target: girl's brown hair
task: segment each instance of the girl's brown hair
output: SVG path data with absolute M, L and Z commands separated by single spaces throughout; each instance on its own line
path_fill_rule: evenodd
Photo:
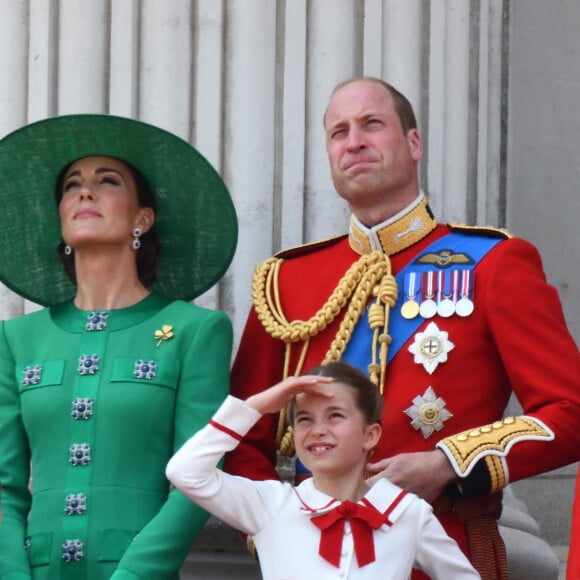
M 362 413 L 368 425 L 375 423 L 381 424 L 381 417 L 383 406 L 383 398 L 379 391 L 378 387 L 363 373 L 358 369 L 349 364 L 342 362 L 331 362 L 324 365 L 318 366 L 308 371 L 304 374 L 329 377 L 333 378 L 333 382 L 340 382 L 350 387 L 353 391 L 356 406 Z M 294 424 L 295 412 L 295 403 L 293 402 L 288 406 L 287 414 L 290 424 Z

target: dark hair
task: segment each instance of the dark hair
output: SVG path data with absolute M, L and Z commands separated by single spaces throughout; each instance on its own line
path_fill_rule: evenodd
M 330 362 L 324 365 L 318 366 L 303 374 L 332 377 L 334 382 L 339 382 L 348 386 L 352 389 L 356 406 L 362 413 L 367 424 L 381 423 L 381 418 L 384 400 L 378 388 L 365 374 L 355 367 L 349 364 L 342 362 Z M 294 424 L 295 412 L 295 404 L 293 401 L 288 407 L 287 414 L 290 424 Z
M 417 129 L 416 117 L 412 106 L 408 99 L 392 85 L 376 77 L 364 76 L 350 79 L 343 81 L 336 85 L 331 94 L 330 100 L 342 88 L 352 83 L 361 81 L 374 83 L 384 87 L 393 100 L 397 114 L 400 120 L 403 131 L 405 135 L 412 129 Z M 323 117 L 323 121 L 326 121 L 327 108 Z
M 136 252 L 136 261 L 138 277 L 144 286 L 148 287 L 154 282 L 161 257 L 161 249 L 155 225 L 140 237 L 141 247 Z M 151 187 L 141 172 L 125 160 L 117 159 L 128 167 L 136 187 L 138 203 L 140 207 L 149 207 L 157 214 L 157 207 Z M 65 242 L 61 241 L 56 248 L 64 266 L 65 271 L 71 281 L 76 285 L 76 274 L 73 254 L 68 255 L 64 253 Z M 64 181 L 67 171 L 76 160 L 61 169 L 56 181 L 55 192 L 57 204 L 59 204 L 62 198 Z

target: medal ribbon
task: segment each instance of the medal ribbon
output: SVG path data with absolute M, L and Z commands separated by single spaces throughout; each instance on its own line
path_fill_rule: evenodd
M 390 511 L 384 514 L 380 512 L 373 506 L 363 499 L 364 504 L 345 501 L 332 510 L 322 515 L 315 516 L 311 520 L 321 531 L 321 537 L 319 545 L 319 555 L 335 567 L 339 567 L 346 520 L 350 522 L 353 538 L 355 552 L 359 568 L 375 561 L 375 553 L 373 535 L 373 530 L 384 524 L 392 525 L 387 515 Z M 402 499 L 401 495 L 395 501 Z
M 433 299 L 434 295 L 434 271 L 430 270 L 432 271 L 423 272 L 422 277 L 422 291 L 423 297 L 422 295 L 423 300 L 429 300 Z
M 470 291 L 470 276 L 471 272 L 467 269 L 463 269 L 461 273 L 462 277 L 461 290 L 461 298 L 468 298 Z
M 410 272 L 406 273 L 404 278 L 405 282 L 404 291 L 406 299 L 415 299 L 417 292 L 417 274 L 414 270 Z
M 450 286 L 450 277 L 449 273 L 439 269 L 438 274 L 438 290 L 439 292 L 438 297 L 439 301 L 440 301 L 446 298 L 450 298 L 451 293 Z
M 452 278 L 452 299 L 454 303 L 456 303 L 458 299 L 459 289 L 459 270 L 454 270 L 451 272 Z

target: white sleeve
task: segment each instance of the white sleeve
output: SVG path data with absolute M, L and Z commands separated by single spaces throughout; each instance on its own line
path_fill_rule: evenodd
M 170 460 L 166 468 L 166 475 L 170 482 L 185 495 L 203 508 L 223 521 L 247 534 L 255 535 L 275 517 L 292 487 L 277 481 L 256 481 L 222 472 L 217 466 L 220 460 L 225 453 L 234 449 L 242 438 L 257 421 L 261 415 L 242 401 L 230 395 L 225 400 L 209 424 L 192 436 L 175 454 Z
M 480 576 L 456 543 L 446 532 L 432 511 L 431 506 L 422 500 L 418 500 L 424 504 L 423 511 L 423 516 L 418 543 L 416 562 L 417 566 L 434 580 L 478 580 Z

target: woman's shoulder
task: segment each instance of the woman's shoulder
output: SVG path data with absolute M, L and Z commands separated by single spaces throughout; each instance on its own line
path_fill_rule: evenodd
M 168 301 L 163 309 L 164 313 L 170 313 L 174 315 L 178 315 L 190 319 L 200 320 L 211 319 L 229 319 L 228 315 L 223 311 L 218 309 L 214 309 L 196 304 L 192 302 L 188 302 L 177 299 Z
M 233 326 L 230 317 L 224 311 L 211 309 L 181 300 L 174 300 L 167 303 L 165 307 L 159 311 L 155 317 L 156 321 L 163 325 L 167 324 L 174 326 L 177 321 L 180 327 L 187 327 L 190 333 L 196 333 L 201 332 L 210 333 L 219 332 L 225 336 L 229 336 L 233 334 Z
M 16 332 L 22 330 L 26 330 L 32 327 L 36 328 L 40 324 L 45 324 L 50 322 L 50 312 L 49 308 L 42 308 L 42 309 L 1 321 L 5 327 L 6 331 Z

